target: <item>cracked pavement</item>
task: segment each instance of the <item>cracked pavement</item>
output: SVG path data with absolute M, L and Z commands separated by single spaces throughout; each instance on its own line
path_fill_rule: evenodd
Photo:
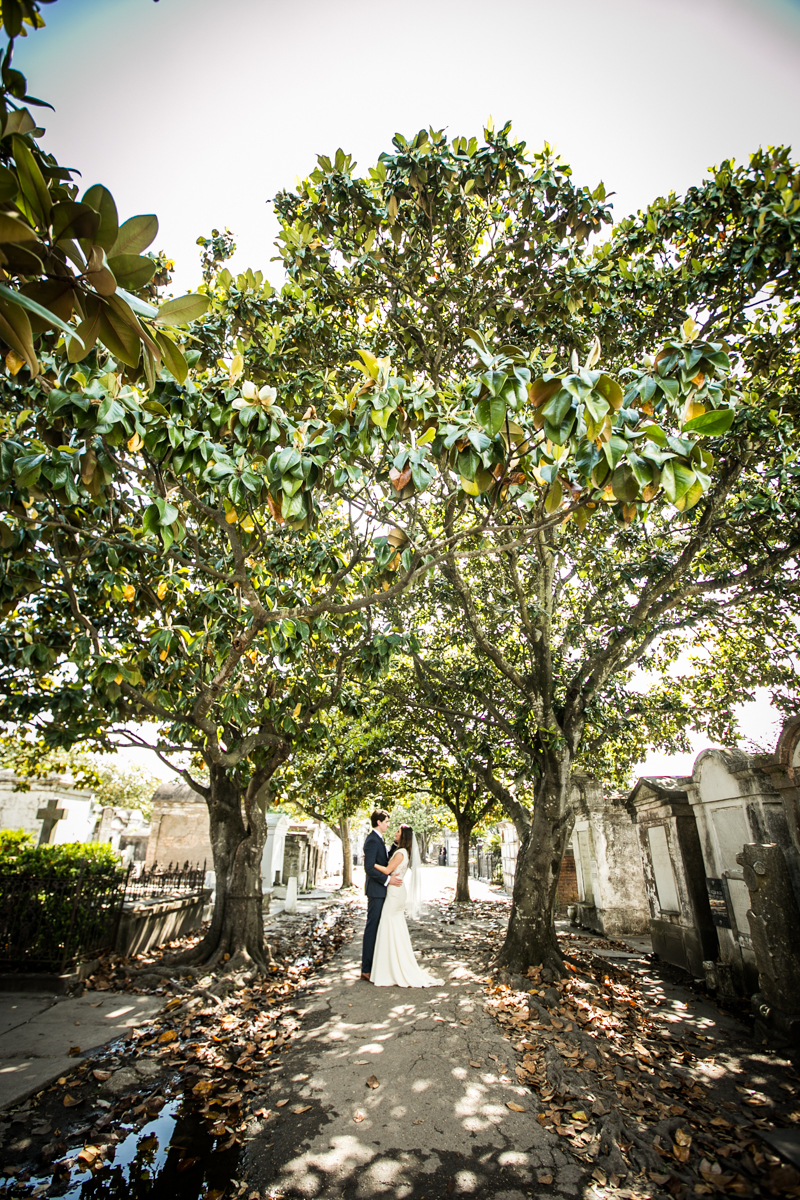
M 561 1149 L 559 1137 L 540 1127 L 532 1092 L 515 1081 L 513 1050 L 491 1016 L 483 1012 L 482 980 L 467 966 L 455 946 L 454 931 L 430 918 L 409 926 L 420 961 L 445 979 L 445 986 L 428 989 L 377 988 L 359 979 L 362 924 L 309 988 L 302 1018 L 303 1034 L 275 1071 L 263 1106 L 271 1115 L 251 1133 L 242 1169 L 244 1179 L 269 1195 L 351 1200 L 375 1196 L 419 1200 L 459 1194 L 514 1200 L 533 1194 L 576 1196 L 585 1172 Z M 526 1111 L 512 1111 L 509 1101 Z M 367 1084 L 374 1075 L 378 1087 Z

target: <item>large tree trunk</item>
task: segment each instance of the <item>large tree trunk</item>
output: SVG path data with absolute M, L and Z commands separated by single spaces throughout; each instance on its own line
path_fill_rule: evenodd
M 454 903 L 470 903 L 471 899 L 469 888 L 469 860 L 470 838 L 473 827 L 473 823 L 463 817 L 457 817 L 458 841 L 457 879 Z
M 520 838 L 510 919 L 504 943 L 497 957 L 497 964 L 523 974 L 530 966 L 543 965 L 559 976 L 563 974 L 563 961 L 554 926 L 554 913 L 558 882 L 563 858 L 574 824 L 574 817 L 569 800 L 570 779 L 569 762 L 565 762 L 557 774 L 545 778 L 536 797 L 531 821 Z
M 342 817 L 339 822 L 339 833 L 342 845 L 343 863 L 343 868 L 342 889 L 353 887 L 352 854 L 350 832 L 350 822 L 348 818 Z
M 184 961 L 210 968 L 222 966 L 226 969 L 248 968 L 265 974 L 273 958 L 264 938 L 261 862 L 267 834 L 265 807 L 268 780 L 272 773 L 259 779 L 260 786 L 256 789 L 254 780 L 244 793 L 224 767 L 212 764 L 210 768 L 210 785 L 207 800 L 209 812 L 209 829 L 216 880 L 215 905 L 209 930 L 195 948 L 183 957 Z M 273 771 L 286 756 L 284 752 L 275 763 Z

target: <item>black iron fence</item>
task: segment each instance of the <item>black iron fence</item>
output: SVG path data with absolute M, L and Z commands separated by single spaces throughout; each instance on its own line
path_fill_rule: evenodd
M 471 852 L 470 859 L 470 873 L 472 877 L 490 883 L 502 883 L 503 879 L 502 868 L 502 854 L 499 849 L 486 852 L 480 849 Z
M 153 898 L 180 895 L 184 896 L 199 895 L 205 886 L 206 861 L 202 867 L 191 865 L 187 860 L 183 865 L 170 863 L 166 868 L 154 862 L 151 868 L 129 877 L 126 887 L 125 896 L 126 901 L 142 898 Z
M 79 958 L 87 959 L 114 945 L 128 878 L 126 872 L 96 873 L 84 866 L 76 876 L 0 873 L 0 967 L 6 970 L 19 969 L 62 972 L 74 966 Z
M 201 895 L 205 883 L 206 863 L 201 868 L 187 863 L 160 867 L 156 864 L 134 877 L 133 870 L 97 872 L 85 864 L 76 875 L 51 874 L 33 875 L 0 871 L 0 971 L 26 970 L 61 973 L 74 967 L 79 960 L 87 960 L 114 946 L 123 905 L 147 898 Z

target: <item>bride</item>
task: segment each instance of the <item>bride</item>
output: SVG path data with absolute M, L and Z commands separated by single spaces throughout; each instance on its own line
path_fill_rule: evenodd
M 402 880 L 401 887 L 388 887 L 376 939 L 371 981 L 377 986 L 423 987 L 442 986 L 444 982 L 419 966 L 412 947 L 405 916 L 406 902 L 410 899 L 409 912 L 415 920 L 421 913 L 421 860 L 412 828 L 405 824 L 400 826 L 395 838 L 397 848 L 386 867 L 375 865 L 375 869 L 382 873 Z M 411 880 L 410 897 L 404 880 L 411 865 Z

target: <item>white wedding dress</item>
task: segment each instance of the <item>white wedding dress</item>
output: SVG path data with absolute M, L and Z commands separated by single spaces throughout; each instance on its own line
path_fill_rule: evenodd
M 379 987 L 392 986 L 419 988 L 441 986 L 445 983 L 418 965 L 413 949 L 406 922 L 405 911 L 408 894 L 405 881 L 405 876 L 409 868 L 408 852 L 401 848 L 402 864 L 392 873 L 403 880 L 402 886 L 387 885 L 387 895 L 383 905 L 375 946 L 371 982 Z

